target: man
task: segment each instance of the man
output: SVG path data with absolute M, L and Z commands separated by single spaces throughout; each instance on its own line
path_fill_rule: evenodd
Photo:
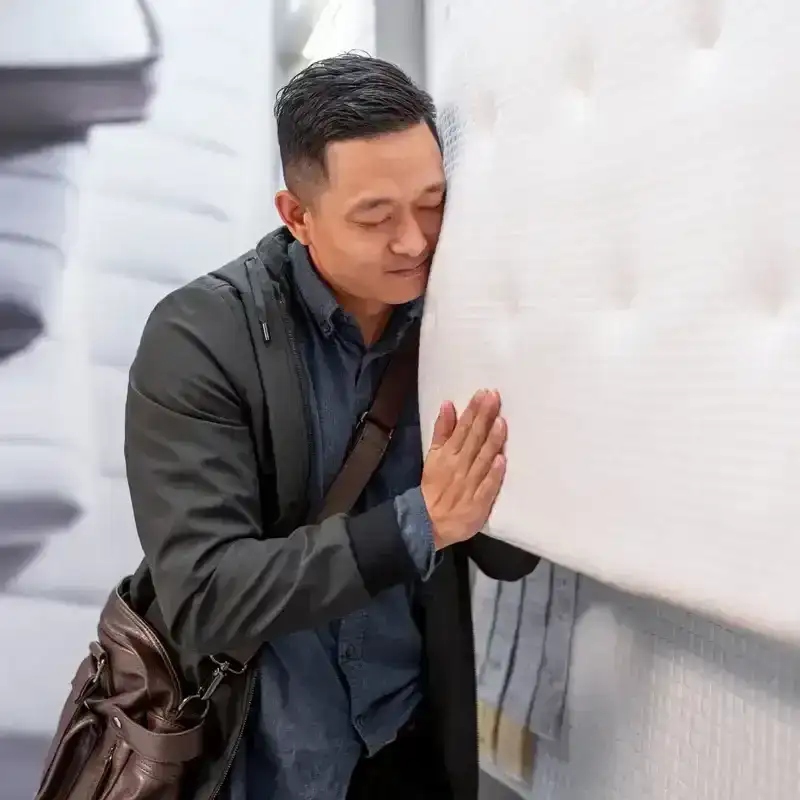
M 297 367 L 303 398 L 296 435 L 269 422 L 282 398 L 264 374 L 263 348 L 274 345 L 275 329 L 260 338 L 252 318 L 262 286 L 240 277 L 205 276 L 164 299 L 149 319 L 130 377 L 125 450 L 133 505 L 157 600 L 148 617 L 180 655 L 188 680 L 201 679 L 192 654 L 230 653 L 261 645 L 254 678 L 243 675 L 218 690 L 212 710 L 219 746 L 204 759 L 191 797 L 242 800 L 358 800 L 362 798 L 476 798 L 478 776 L 474 668 L 467 558 L 495 578 L 517 580 L 532 570 L 538 560 L 479 534 L 502 484 L 506 433 L 497 392 L 480 390 L 458 419 L 452 403 L 443 405 L 423 467 L 416 402 L 413 390 L 378 471 L 353 512 L 310 525 L 297 518 L 287 529 L 276 489 L 306 463 L 302 514 L 318 505 L 346 456 L 354 427 L 368 406 L 387 362 L 417 326 L 430 263 L 442 220 L 445 182 L 431 99 L 394 66 L 366 56 L 347 55 L 309 65 L 279 93 L 275 109 L 286 187 L 275 200 L 285 227 L 264 239 L 257 250 L 268 272 L 280 272 L 279 289 L 288 335 L 286 357 Z

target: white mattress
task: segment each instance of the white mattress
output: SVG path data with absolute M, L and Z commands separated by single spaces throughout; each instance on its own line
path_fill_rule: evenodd
M 28 261 L 22 249 L 8 266 L 6 278 L 27 275 L 31 306 L 46 311 L 46 333 L 0 362 L 0 563 L 5 562 L 4 542 L 17 542 L 27 535 L 38 540 L 73 523 L 91 500 L 90 394 L 87 383 L 88 360 L 79 322 L 84 316 L 75 266 L 71 264 L 61 277 L 59 263 L 57 275 L 36 275 L 31 271 L 40 265 L 34 260 Z M 38 209 L 31 207 L 26 210 L 35 218 Z M 12 561 L 17 561 L 19 555 L 11 552 Z M 24 202 L 24 193 L 15 199 Z M 38 181 L 46 186 L 49 179 Z
M 29 541 L 0 528 L 0 548 L 3 536 L 15 544 L 13 565 L 0 549 L 0 579 L 9 595 L 0 594 L 0 761 L 13 759 L 4 736 L 50 735 L 69 688 L 69 681 L 93 637 L 100 608 L 114 583 L 137 566 L 141 555 L 123 472 L 122 445 L 126 374 L 147 315 L 162 295 L 252 246 L 258 236 L 276 225 L 272 204 L 274 152 L 271 106 L 273 53 L 265 43 L 271 40 L 272 5 L 261 0 L 240 0 L 226 4 L 213 0 L 161 0 L 155 7 L 167 47 L 158 71 L 158 90 L 149 120 L 142 125 L 93 130 L 87 169 L 80 183 L 81 201 L 77 255 L 83 283 L 75 287 L 89 311 L 75 316 L 82 323 L 83 353 L 92 361 L 86 378 L 76 384 L 87 391 L 93 431 L 80 439 L 91 450 L 92 500 L 79 520 L 48 540 L 34 560 L 18 549 Z M 14 474 L 14 460 L 0 446 L 0 483 Z M 87 0 L 72 7 L 76 23 L 86 22 Z M 48 392 L 40 384 L 32 405 L 48 395 L 69 401 L 64 392 Z M 98 20 L 113 12 L 115 2 L 98 10 Z M 0 409 L 4 395 L 0 372 Z
M 124 411 L 128 371 L 148 315 L 164 295 L 199 275 L 216 268 L 253 245 L 257 237 L 274 226 L 270 180 L 273 126 L 269 101 L 271 53 L 260 45 L 272 11 L 258 0 L 242 0 L 223 9 L 210 0 L 197 3 L 165 2 L 157 8 L 168 47 L 158 73 L 159 83 L 149 119 L 139 126 L 98 128 L 91 133 L 89 155 L 81 184 L 81 206 L 76 247 L 81 267 L 79 292 L 87 312 L 80 319 L 90 365 L 84 386 L 92 412 L 91 431 L 82 441 L 91 448 L 93 501 L 84 515 L 60 536 L 51 538 L 38 555 L 9 582 L 8 590 L 29 597 L 43 597 L 101 604 L 120 577 L 136 568 L 141 557 L 124 471 Z
M 800 48 L 800 4 L 792 0 L 579 0 L 569 3 L 498 1 L 451 6 L 461 37 L 449 64 L 438 69 L 438 99 L 461 134 L 445 136 L 453 170 L 446 222 L 434 266 L 424 325 L 420 405 L 428 434 L 438 403 L 449 397 L 462 407 L 474 389 L 486 385 L 500 388 L 510 426 L 508 479 L 491 521 L 492 534 L 623 589 L 670 601 L 719 620 L 800 644 L 800 541 L 796 534 L 800 521 L 800 293 L 800 144 Z
M 70 249 L 77 197 L 76 187 L 85 146 L 82 138 L 43 146 L 26 146 L 20 141 L 0 141 L 0 359 L 26 346 L 48 326 L 49 318 L 59 304 L 63 269 Z
M 39 67 L 113 63 L 140 59 L 150 54 L 151 44 L 142 11 L 137 0 L 9 0 L 3 0 L 0 10 L 0 68 L 7 66 Z
M 8 592 L 29 597 L 60 599 L 67 601 L 100 605 L 105 602 L 110 590 L 116 583 L 135 569 L 143 555 L 136 532 L 126 480 L 116 477 L 96 477 L 96 500 L 72 527 L 49 539 L 38 555 L 7 586 Z
M 520 794 L 540 800 L 786 800 L 800 796 L 800 659 L 793 540 L 799 512 L 787 483 L 798 448 L 793 416 L 798 321 L 793 283 L 797 253 L 798 118 L 792 93 L 798 71 L 799 6 L 789 0 L 582 0 L 566 3 L 463 0 L 429 0 L 431 83 L 443 118 L 451 186 L 448 216 L 431 286 L 423 354 L 422 401 L 426 420 L 441 397 L 464 401 L 476 386 L 496 384 L 503 390 L 511 426 L 511 477 L 493 521 L 493 533 L 620 586 L 672 602 L 640 598 L 586 578 L 580 579 L 562 741 L 537 741 L 532 786 Z M 707 621 L 708 615 L 742 622 L 795 644 Z
M 31 548 L 38 547 L 49 535 L 62 533 L 78 520 L 92 500 L 91 465 L 87 401 L 89 394 L 85 381 L 85 363 L 74 341 L 41 336 L 36 342 L 23 351 L 0 363 L 0 586 L 22 569 L 32 555 Z
M 800 793 L 800 654 L 784 645 L 751 635 L 742 635 L 679 610 L 649 600 L 632 597 L 585 578 L 579 582 L 577 623 L 574 634 L 563 738 L 559 743 L 537 740 L 532 788 L 519 793 L 530 800 L 794 800 Z
M 88 652 L 88 644 L 95 639 L 101 606 L 82 606 L 44 600 L 0 595 L 0 689 L 0 701 L 3 711 L 0 715 L 0 734 L 23 734 L 52 735 L 62 707 L 70 691 L 70 683 L 78 666 Z

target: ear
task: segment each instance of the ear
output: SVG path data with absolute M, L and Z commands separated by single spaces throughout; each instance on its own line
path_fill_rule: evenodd
M 310 241 L 307 219 L 307 208 L 296 196 L 287 189 L 278 191 L 275 197 L 275 207 L 281 219 L 296 240 L 307 246 Z

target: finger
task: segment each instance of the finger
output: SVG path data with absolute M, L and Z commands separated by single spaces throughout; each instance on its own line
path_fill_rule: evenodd
M 441 405 L 434 427 L 431 446 L 433 448 L 440 448 L 449 440 L 452 435 L 456 425 L 457 419 L 456 411 L 453 403 L 448 401 Z
M 507 425 L 504 418 L 497 416 L 485 441 L 474 461 L 467 475 L 467 483 L 476 489 L 488 474 L 497 455 L 502 453 L 507 439 Z
M 469 434 L 472 424 L 478 413 L 487 392 L 483 389 L 476 392 L 468 405 L 459 417 L 449 443 L 452 450 L 455 454 L 461 449 Z
M 459 459 L 465 472 L 469 469 L 486 441 L 500 410 L 500 400 L 498 392 L 489 392 L 485 397 L 473 421 L 466 439 L 459 453 Z
M 504 455 L 499 454 L 494 457 L 490 469 L 488 473 L 479 486 L 474 496 L 475 500 L 484 507 L 487 520 L 501 489 L 506 472 L 507 461 Z

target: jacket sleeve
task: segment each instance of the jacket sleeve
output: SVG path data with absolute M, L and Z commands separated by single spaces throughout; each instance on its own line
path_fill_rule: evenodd
M 496 580 L 509 581 L 519 580 L 532 573 L 540 561 L 540 557 L 527 552 L 481 533 L 464 543 L 469 556 L 480 570 L 489 577 Z
M 335 516 L 321 524 L 303 526 L 284 538 L 270 538 L 262 520 L 274 517 L 263 507 L 253 436 L 237 373 L 255 368 L 244 316 L 239 316 L 226 287 L 191 284 L 165 298 L 150 315 L 130 375 L 126 412 L 125 451 L 128 481 L 138 533 L 164 618 L 177 645 L 202 655 L 249 649 L 275 636 L 341 617 L 367 603 L 378 591 L 416 577 L 416 569 L 402 537 L 392 501 L 353 517 Z

